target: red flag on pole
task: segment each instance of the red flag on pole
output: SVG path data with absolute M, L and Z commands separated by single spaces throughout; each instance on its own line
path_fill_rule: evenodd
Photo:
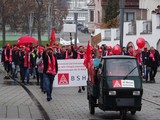
M 87 69 L 92 68 L 93 68 L 94 64 L 93 66 L 93 62 L 91 50 L 90 42 L 88 41 L 87 49 L 86 52 L 84 60 L 84 63 L 83 63 L 86 67 Z
M 55 34 L 54 29 L 53 27 L 52 30 L 50 37 L 50 46 L 54 45 L 52 44 L 56 42 Z

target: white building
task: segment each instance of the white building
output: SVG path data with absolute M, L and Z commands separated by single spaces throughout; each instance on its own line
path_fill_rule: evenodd
M 125 47 L 129 44 L 133 44 L 134 48 L 137 48 L 136 41 L 139 37 L 143 37 L 146 41 L 146 45 L 149 49 L 150 46 L 152 46 L 160 51 L 160 18 L 159 20 L 160 15 L 156 13 L 152 13 L 151 16 L 151 20 L 153 21 L 141 20 L 136 20 L 135 26 L 135 32 L 133 32 L 133 29 L 132 22 L 125 22 L 124 25 L 123 42 L 123 46 Z M 105 44 L 108 45 L 115 46 L 116 44 L 120 44 L 119 35 L 119 28 L 115 28 L 113 29 L 96 29 L 95 31 L 95 35 L 99 33 L 103 34 L 102 35 L 102 42 L 99 43 L 99 45 Z
M 90 0 L 67 0 L 68 12 L 69 12 L 68 15 L 64 21 L 67 23 L 74 23 L 74 13 L 78 13 L 78 23 L 80 23 L 84 25 L 84 26 L 88 26 L 88 9 L 87 5 L 89 1 Z
M 147 11 L 147 20 L 151 20 L 152 17 L 151 16 L 152 11 L 155 10 L 155 7 L 156 9 L 159 4 L 160 6 L 160 0 L 139 0 L 140 4 L 139 2 L 139 8 L 142 9 L 146 9 Z

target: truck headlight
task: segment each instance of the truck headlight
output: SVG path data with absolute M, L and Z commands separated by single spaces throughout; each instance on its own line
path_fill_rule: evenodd
M 113 96 L 116 95 L 116 91 L 109 91 L 109 95 Z
M 135 96 L 139 96 L 140 95 L 140 91 L 133 91 L 133 95 Z

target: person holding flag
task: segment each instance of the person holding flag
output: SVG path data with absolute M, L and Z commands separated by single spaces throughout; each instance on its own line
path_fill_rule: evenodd
M 53 27 L 51 33 L 50 38 L 50 42 L 49 46 L 50 46 L 54 45 L 52 44 L 56 42 L 55 31 L 54 33 L 54 29 Z
M 89 40 L 88 43 L 85 56 L 84 59 L 84 63 L 83 63 L 86 68 L 87 68 L 88 72 L 89 75 L 90 73 L 91 77 L 95 76 L 94 75 L 94 70 L 93 72 L 94 68 L 94 63 L 92 57 L 91 49 L 89 48 L 91 48 Z M 94 80 L 93 77 L 92 80 L 89 76 L 89 81 Z M 93 83 L 95 82 L 93 81 L 92 81 Z

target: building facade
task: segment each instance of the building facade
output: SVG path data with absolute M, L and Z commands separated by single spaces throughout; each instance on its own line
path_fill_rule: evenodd
M 155 10 L 155 7 L 156 9 L 159 4 L 160 6 L 160 0 L 139 0 L 139 8 L 141 9 L 145 9 L 147 12 L 147 20 L 151 20 L 152 19 L 152 15 L 151 17 L 152 14 L 150 13 L 153 13 L 151 12 Z
M 160 52 L 160 18 L 160 7 L 159 9 L 157 8 L 153 13 L 152 11 L 151 17 L 152 21 L 144 20 L 136 20 L 136 26 L 137 26 L 135 30 L 135 34 L 130 34 L 130 24 L 133 22 L 124 22 L 124 26 L 123 41 L 123 46 L 126 47 L 130 44 L 132 44 L 136 50 L 138 48 L 136 44 L 136 40 L 140 37 L 143 37 L 146 41 L 146 45 L 149 49 L 152 46 L 158 50 Z M 120 39 L 119 32 L 119 28 L 113 28 L 111 29 L 96 29 L 95 31 L 95 35 L 101 33 L 102 35 L 102 41 L 98 44 L 100 45 L 104 44 L 112 46 L 114 46 L 118 44 L 120 44 Z M 150 22 L 151 24 L 151 25 L 149 29 L 146 29 L 146 26 L 149 26 Z
M 93 30 L 100 27 L 100 23 L 101 23 L 105 22 L 102 20 L 104 20 L 105 8 L 107 5 L 108 0 L 90 0 L 90 2 L 88 3 L 89 17 L 88 22 L 89 30 L 91 31 L 95 31 Z M 124 13 L 124 20 L 125 22 L 134 21 L 138 19 L 141 20 L 143 20 L 147 18 L 147 10 L 145 9 L 139 9 L 139 6 L 140 0 L 125 0 L 124 8 L 125 6 Z
M 84 26 L 88 26 L 88 10 L 87 3 L 90 1 L 88 0 L 67 0 L 68 11 L 68 15 L 64 21 L 66 23 L 74 23 L 74 13 L 78 13 L 78 23 L 80 23 L 84 25 Z

